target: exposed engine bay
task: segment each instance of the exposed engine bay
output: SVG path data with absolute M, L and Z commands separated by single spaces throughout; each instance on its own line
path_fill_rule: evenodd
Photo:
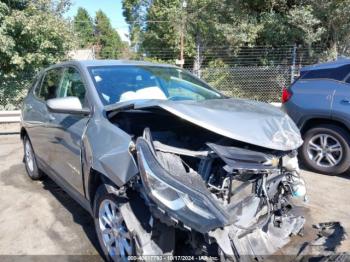
M 289 242 L 289 237 L 297 234 L 302 230 L 305 220 L 293 203 L 293 198 L 302 198 L 306 196 L 305 181 L 300 177 L 296 150 L 281 151 L 262 147 L 228 138 L 189 122 L 159 108 L 148 108 L 139 110 L 132 109 L 111 115 L 110 120 L 132 137 L 133 143 L 130 150 L 139 166 L 140 174 L 139 180 L 133 184 L 142 194 L 151 210 L 152 216 L 163 223 L 191 233 L 202 234 L 207 243 L 216 243 L 224 256 L 239 258 L 244 255 L 250 255 L 256 257 L 273 254 L 281 247 Z

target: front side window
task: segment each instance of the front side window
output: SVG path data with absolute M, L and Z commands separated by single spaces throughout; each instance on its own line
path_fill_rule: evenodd
M 129 100 L 144 99 L 182 100 L 200 100 L 224 98 L 225 97 L 204 83 L 185 71 L 177 68 L 168 67 L 146 66 L 104 66 L 100 67 L 91 67 L 89 70 L 95 84 L 96 89 L 102 102 L 106 105 Z
M 63 72 L 63 76 L 57 92 L 57 97 L 67 97 L 71 96 L 78 97 L 80 100 L 82 104 L 84 104 L 85 96 L 86 91 L 80 74 L 78 70 L 72 67 L 67 67 L 69 68 L 65 68 Z
M 56 94 L 59 87 L 62 75 L 62 68 L 55 68 L 55 69 L 48 70 L 45 75 L 41 86 L 37 93 L 37 96 L 45 101 L 49 99 L 56 98 Z

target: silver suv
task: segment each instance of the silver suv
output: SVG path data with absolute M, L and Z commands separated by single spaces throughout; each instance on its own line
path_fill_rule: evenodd
M 227 98 L 196 77 L 181 69 L 174 66 L 128 61 L 75 61 L 56 65 L 44 70 L 34 82 L 23 104 L 21 137 L 24 143 L 25 163 L 28 174 L 32 179 L 40 179 L 44 173 L 52 178 L 93 216 L 99 241 L 105 260 L 126 261 L 128 255 L 213 254 L 235 260 L 244 255 L 254 256 L 272 254 L 289 242 L 290 236 L 298 234 L 303 227 L 305 220 L 301 214 L 296 213 L 292 199 L 305 196 L 305 184 L 299 174 L 296 150 L 302 143 L 300 132 L 288 115 L 268 104 L 251 101 Z
M 337 175 L 346 172 L 350 166 L 350 101 L 350 59 L 341 59 L 336 61 L 304 67 L 301 71 L 300 77 L 287 89 L 283 89 L 282 98 L 283 108 L 295 122 L 300 129 L 304 140 L 304 144 L 300 149 L 300 156 L 302 160 L 307 167 L 320 173 Z

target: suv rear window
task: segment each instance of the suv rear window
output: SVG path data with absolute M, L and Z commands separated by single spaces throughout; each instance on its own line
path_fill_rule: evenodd
M 311 79 L 329 79 L 341 81 L 349 74 L 350 70 L 350 65 L 347 65 L 339 67 L 336 68 L 322 69 L 306 71 L 302 72 L 301 77 L 301 79 L 306 79 L 304 80 Z

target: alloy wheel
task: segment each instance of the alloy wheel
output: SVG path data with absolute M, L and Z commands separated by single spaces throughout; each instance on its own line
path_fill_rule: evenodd
M 316 165 L 323 167 L 333 167 L 340 163 L 342 159 L 343 155 L 343 149 L 338 139 L 333 136 L 329 134 L 317 134 L 310 139 L 307 145 L 307 150 L 308 156 L 311 161 L 315 162 Z
M 101 202 L 99 209 L 99 228 L 101 232 L 102 238 L 104 245 L 107 250 L 110 257 L 114 260 L 123 260 L 127 261 L 127 257 L 132 254 L 133 250 L 132 245 L 132 240 L 131 235 L 126 226 L 123 218 L 116 204 L 112 200 L 106 199 Z
M 30 172 L 33 173 L 34 169 L 34 162 L 33 151 L 31 147 L 31 145 L 28 139 L 27 139 L 25 143 L 25 158 L 27 166 Z

